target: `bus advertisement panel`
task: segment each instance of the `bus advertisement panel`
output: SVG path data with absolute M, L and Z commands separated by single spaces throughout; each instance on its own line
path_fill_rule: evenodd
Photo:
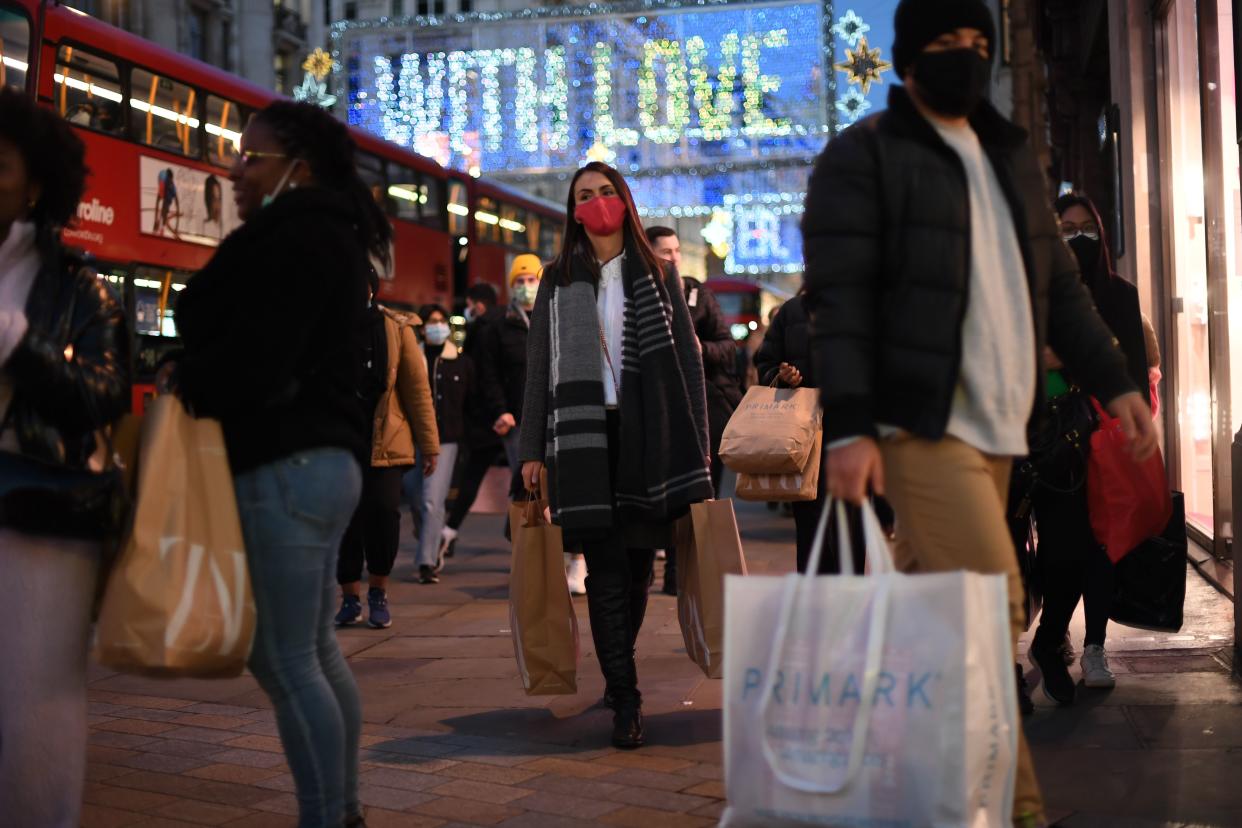
M 198 244 L 214 246 L 240 224 L 232 194 L 232 185 L 227 176 L 144 155 L 139 162 L 139 178 L 140 230 L 144 233 Z

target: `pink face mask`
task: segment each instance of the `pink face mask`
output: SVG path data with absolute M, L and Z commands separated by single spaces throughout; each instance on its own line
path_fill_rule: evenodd
M 614 195 L 598 196 L 575 207 L 575 216 L 590 233 L 596 236 L 610 236 L 621 229 L 626 217 L 627 209 L 621 198 Z

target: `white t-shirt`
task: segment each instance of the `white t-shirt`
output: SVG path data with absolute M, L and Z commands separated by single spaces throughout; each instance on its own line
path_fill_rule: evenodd
M 602 374 L 606 407 L 618 406 L 624 319 L 624 293 L 622 276 L 625 253 L 622 253 L 600 266 L 601 273 L 597 297 L 597 307 L 601 329 L 607 346 L 607 355 L 601 354 Z
M 962 361 L 947 432 L 987 454 L 1002 456 L 1022 456 L 1028 452 L 1026 429 L 1034 401 L 1037 369 L 1034 325 L 1026 272 L 1012 214 L 998 179 L 972 127 L 953 127 L 930 121 L 942 138 L 960 157 L 966 172 L 969 201 L 971 243 L 968 304 L 961 334 Z
M 40 264 L 40 258 L 35 245 L 36 229 L 32 223 L 15 221 L 0 248 L 0 422 L 4 421 L 13 393 L 12 380 L 3 368 L 27 331 L 25 306 Z M 16 433 L 10 428 L 0 434 L 0 448 L 7 450 L 18 450 Z

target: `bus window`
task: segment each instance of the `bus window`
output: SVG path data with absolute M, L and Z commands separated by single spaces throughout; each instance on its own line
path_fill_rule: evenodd
M 426 201 L 422 206 L 422 223 L 427 226 L 443 232 L 445 227 L 444 181 L 424 175 L 423 182 L 425 189 Z
M 528 223 L 527 212 L 523 209 L 507 204 L 502 204 L 500 209 L 499 226 L 503 243 L 507 246 L 520 249 L 524 252 L 529 250 L 531 246 L 528 240 Z
M 448 184 L 448 202 L 447 206 L 449 233 L 456 237 L 465 237 L 467 233 L 469 212 L 466 185 L 461 180 L 451 179 Z
M 542 260 L 551 261 L 559 253 L 558 233 L 561 229 L 555 222 L 548 220 L 540 222 L 538 241 L 538 251 Z
M 26 82 L 29 55 L 30 25 L 26 17 L 16 12 L 0 9 L 0 88 L 8 88 L 24 91 Z
M 430 199 L 426 179 L 417 172 L 393 165 L 390 170 L 387 192 L 391 202 L 393 214 L 398 218 L 412 221 L 421 221 L 429 207 Z
M 56 83 L 55 104 L 60 115 L 75 125 L 110 133 L 121 133 L 124 127 L 121 109 L 122 97 L 119 71 L 113 62 L 71 46 L 61 46 L 58 53 L 57 67 L 54 77 Z
M 497 205 L 493 198 L 481 197 L 477 200 L 474 217 L 476 222 L 476 230 L 477 240 L 481 242 L 499 243 L 501 240 L 500 236 L 499 217 Z
M 360 176 L 370 191 L 377 204 L 383 208 L 387 200 L 386 195 L 384 168 L 384 162 L 379 158 L 370 154 L 362 153 L 357 158 L 356 167 Z
M 179 82 L 135 67 L 131 74 L 131 92 L 130 96 L 132 137 L 141 142 L 160 149 L 192 156 L 199 155 L 199 120 L 197 116 L 198 101 L 195 89 Z
M 131 282 L 133 287 L 134 307 L 133 325 L 136 336 L 136 372 L 140 378 L 154 374 L 160 358 L 176 344 L 177 332 L 174 313 L 177 296 L 186 286 L 190 273 L 182 271 L 142 266 L 135 268 Z
M 206 111 L 207 121 L 205 126 L 208 161 L 223 167 L 231 167 L 239 149 L 241 133 L 245 122 L 241 107 L 234 102 L 208 94 Z

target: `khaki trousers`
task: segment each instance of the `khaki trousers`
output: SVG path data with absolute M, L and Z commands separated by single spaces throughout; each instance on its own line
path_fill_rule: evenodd
M 936 442 L 904 436 L 881 441 L 885 479 L 885 492 L 897 515 L 896 564 L 904 572 L 930 572 L 963 570 L 1007 576 L 1011 636 L 1016 655 L 1018 639 L 1026 625 L 1023 587 L 1005 515 L 1012 459 L 987 455 L 951 436 Z M 1044 806 L 1023 729 L 1019 726 L 1019 746 L 1014 813 L 1016 822 L 1023 817 L 1044 818 Z

